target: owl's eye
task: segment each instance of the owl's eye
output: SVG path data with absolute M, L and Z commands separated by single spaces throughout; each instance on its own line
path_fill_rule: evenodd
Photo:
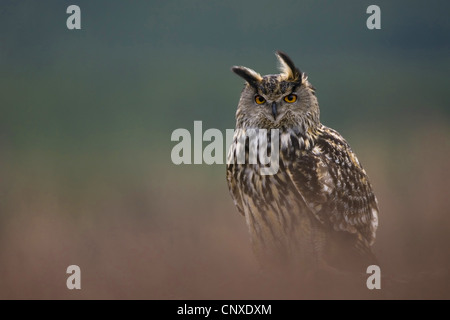
M 291 103 L 295 102 L 297 99 L 297 95 L 293 94 L 290 94 L 286 96 L 285 95 L 284 99 L 286 102 Z
M 255 98 L 255 102 L 258 104 L 262 104 L 266 102 L 266 101 L 262 96 L 258 95 L 256 95 Z

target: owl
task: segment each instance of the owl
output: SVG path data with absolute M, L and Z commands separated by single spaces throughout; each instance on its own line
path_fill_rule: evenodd
M 313 270 L 340 270 L 366 273 L 366 267 L 377 262 L 371 248 L 374 242 L 378 225 L 378 205 L 366 172 L 347 142 L 338 132 L 322 124 L 319 117 L 319 106 L 315 89 L 308 80 L 307 76 L 299 70 L 285 53 L 276 51 L 281 73 L 262 76 L 253 70 L 242 66 L 234 66 L 231 70 L 246 81 L 241 94 L 236 114 L 236 129 L 227 157 L 227 183 L 236 208 L 245 218 L 254 251 L 263 268 L 269 266 L 283 268 L 287 266 L 306 272 Z M 251 164 L 249 160 L 252 152 L 257 153 L 261 147 L 267 148 L 267 154 L 278 154 L 278 170 L 272 174 L 261 174 L 261 168 L 269 166 L 258 159 Z M 268 138 L 266 142 L 259 139 L 252 143 L 249 138 L 242 139 L 248 132 L 256 132 L 256 136 Z M 246 154 L 240 156 L 247 161 L 239 162 L 239 149 Z M 273 139 L 275 130 L 279 134 Z

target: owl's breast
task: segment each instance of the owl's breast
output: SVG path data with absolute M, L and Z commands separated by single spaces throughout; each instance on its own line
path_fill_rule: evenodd
M 308 209 L 304 203 L 298 196 L 295 187 L 289 179 L 284 170 L 283 164 L 277 174 L 271 175 L 261 175 L 259 171 L 259 165 L 252 165 L 237 165 L 233 168 L 236 170 L 234 183 L 240 196 L 247 225 L 249 229 L 253 242 L 262 247 L 264 251 L 269 252 L 273 254 L 290 256 L 294 253 L 299 255 L 302 251 L 299 248 L 302 242 L 307 242 L 312 231 L 312 220 L 308 213 Z

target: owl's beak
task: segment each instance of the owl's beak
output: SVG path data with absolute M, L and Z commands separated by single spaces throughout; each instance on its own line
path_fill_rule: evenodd
M 272 102 L 272 113 L 274 117 L 274 120 L 276 120 L 277 114 L 277 106 L 276 102 Z

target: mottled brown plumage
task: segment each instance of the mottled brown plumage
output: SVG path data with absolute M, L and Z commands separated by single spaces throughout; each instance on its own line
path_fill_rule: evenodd
M 236 128 L 234 140 L 228 152 L 227 181 L 236 207 L 245 217 L 255 252 L 263 266 L 292 266 L 307 270 L 328 266 L 339 269 L 365 272 L 365 268 L 376 261 L 371 250 L 378 224 L 378 211 L 377 202 L 367 175 L 349 145 L 339 133 L 321 124 L 319 118 L 319 107 L 315 92 L 304 73 L 300 71 L 285 53 L 276 52 L 282 68 L 280 74 L 262 76 L 250 69 L 243 67 L 233 67 L 233 71 L 246 80 L 246 84 L 242 92 L 236 115 Z M 272 154 L 270 138 L 272 129 L 279 129 L 279 168 L 277 173 L 272 175 L 261 175 L 260 168 L 268 165 L 248 163 L 249 153 L 254 147 L 258 151 L 261 143 L 252 144 L 248 138 L 245 147 L 245 163 L 241 164 L 237 161 L 240 139 L 251 130 L 267 135 L 261 129 L 267 130 L 268 150 Z

